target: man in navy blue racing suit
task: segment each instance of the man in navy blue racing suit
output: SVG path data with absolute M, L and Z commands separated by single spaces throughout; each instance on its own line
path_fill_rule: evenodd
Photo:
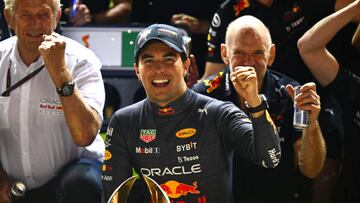
M 234 155 L 234 193 L 235 201 L 251 203 L 258 202 L 275 202 L 279 203 L 298 202 L 310 202 L 312 186 L 310 178 L 314 178 L 321 170 L 325 159 L 326 149 L 324 140 L 317 120 L 320 109 L 319 97 L 316 92 L 316 87 L 314 83 L 306 83 L 301 87 L 302 99 L 296 96 L 295 101 L 301 110 L 309 110 L 309 126 L 301 130 L 293 128 L 293 118 L 294 106 L 292 96 L 294 86 L 301 86 L 298 82 L 278 72 L 268 69 L 275 60 L 275 45 L 271 40 L 269 31 L 259 19 L 251 16 L 241 16 L 229 25 L 226 34 L 226 44 L 222 46 L 222 54 L 224 62 L 229 65 L 226 69 L 194 86 L 194 91 L 225 101 L 230 101 L 246 112 L 244 101 L 241 97 L 241 93 L 231 79 L 231 73 L 241 68 L 245 74 L 249 66 L 254 68 L 257 74 L 260 93 L 266 95 L 269 103 L 269 112 L 278 130 L 281 142 L 282 157 L 279 165 L 273 169 L 264 169 L 238 156 Z
M 106 201 L 121 183 L 132 175 L 132 167 L 139 174 L 151 177 L 163 188 L 172 202 L 224 202 L 229 203 L 233 202 L 232 191 L 232 158 L 234 152 L 262 167 L 274 168 L 278 165 L 280 158 L 280 147 L 277 132 L 269 115 L 266 110 L 268 106 L 265 97 L 258 94 L 258 87 L 256 74 L 254 70 L 245 76 L 234 75 L 237 84 L 241 85 L 242 95 L 247 102 L 249 109 L 253 112 L 249 117 L 242 111 L 230 102 L 223 102 L 194 92 L 187 88 L 184 78 L 191 62 L 187 57 L 182 34 L 179 30 L 171 26 L 160 24 L 154 24 L 140 32 L 135 43 L 135 70 L 145 89 L 147 95 L 146 99 L 117 111 L 113 116 L 108 127 L 106 141 L 106 156 L 103 167 L 103 182 Z

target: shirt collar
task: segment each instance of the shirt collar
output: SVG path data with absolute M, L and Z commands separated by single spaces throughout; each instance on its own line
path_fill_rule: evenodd
M 161 107 L 155 103 L 148 100 L 147 101 L 149 104 L 150 110 L 154 113 L 160 116 L 172 116 L 180 113 L 186 109 L 187 109 L 188 106 L 191 105 L 191 100 L 194 94 L 195 94 L 192 90 L 188 89 L 187 89 L 183 95 L 178 99 L 170 103 L 166 106 L 165 107 Z

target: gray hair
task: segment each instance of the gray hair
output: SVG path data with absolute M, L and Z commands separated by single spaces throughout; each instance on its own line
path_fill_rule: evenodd
M 4 2 L 4 9 L 8 10 L 12 16 L 14 13 L 14 9 L 16 8 L 16 4 L 18 0 L 3 0 Z M 47 0 L 52 2 L 52 8 L 54 12 L 54 14 L 57 14 L 59 10 L 60 10 L 62 5 L 61 4 L 60 0 Z

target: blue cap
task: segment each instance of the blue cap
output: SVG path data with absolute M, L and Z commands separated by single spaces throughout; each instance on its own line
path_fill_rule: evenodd
M 150 26 L 141 31 L 137 36 L 135 43 L 134 53 L 135 57 L 135 61 L 137 61 L 139 56 L 140 50 L 150 41 L 154 40 L 158 40 L 165 43 L 166 44 L 170 47 L 174 49 L 181 54 L 186 57 L 186 48 L 182 33 L 179 29 L 169 25 L 163 24 L 154 24 Z

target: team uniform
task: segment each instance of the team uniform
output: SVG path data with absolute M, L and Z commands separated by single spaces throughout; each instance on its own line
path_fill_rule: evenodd
M 55 86 L 46 68 L 43 68 L 38 74 L 17 88 L 12 91 L 8 97 L 9 101 L 9 115 L 0 115 L 1 119 L 8 119 L 9 127 L 5 128 L 0 127 L 0 158 L 2 167 L 9 175 L 13 179 L 25 183 L 27 189 L 33 189 L 42 186 L 58 174 L 61 169 L 72 160 L 80 158 L 87 158 L 101 162 L 103 159 L 105 147 L 102 138 L 98 134 L 90 146 L 86 147 L 80 147 L 75 144 L 72 138 L 65 119 L 60 99 Z M 101 65 L 94 53 L 73 40 L 65 38 L 66 45 L 65 54 L 65 60 L 78 90 L 88 104 L 97 111 L 101 118 L 105 97 L 103 82 L 100 71 Z M 18 38 L 15 36 L 0 42 L 0 94 L 4 92 L 7 86 L 8 77 L 8 73 L 10 73 L 12 85 L 43 65 L 44 63 L 41 56 L 35 62 L 28 66 L 23 63 L 20 57 L 18 46 Z M 4 101 L 7 97 L 1 97 L 0 101 Z M 0 107 L 4 104 L 0 102 Z
M 233 151 L 246 159 L 250 160 L 264 167 L 273 167 L 277 165 L 280 154 L 279 140 L 273 127 L 265 115 L 258 118 L 249 118 L 230 102 L 224 102 L 195 93 L 188 89 L 182 97 L 165 107 L 160 107 L 146 99 L 117 111 L 111 120 L 107 131 L 106 146 L 106 156 L 103 167 L 103 181 L 106 200 L 110 197 L 111 193 L 125 180 L 132 175 L 132 166 L 137 173 L 154 179 L 166 192 L 172 202 L 186 203 L 199 202 L 233 202 L 232 191 L 232 163 Z
M 239 156 L 234 156 L 234 192 L 235 202 L 275 202 L 282 203 L 295 202 L 306 199 L 308 202 L 311 195 L 308 190 L 311 189 L 311 181 L 300 173 L 295 165 L 294 142 L 302 137 L 302 133 L 294 128 L 292 123 L 293 119 L 293 102 L 285 88 L 288 83 L 298 87 L 298 82 L 275 71 L 267 70 L 260 93 L 264 94 L 268 100 L 269 106 L 268 110 L 278 130 L 280 138 L 282 155 L 280 163 L 276 168 L 270 169 L 265 169 L 257 166 Z M 236 106 L 240 106 L 235 89 L 230 79 L 230 70 L 227 66 L 225 70 L 194 86 L 194 91 L 219 99 L 233 102 Z
M 345 141 L 344 150 L 345 152 L 343 168 L 343 180 L 342 185 L 345 189 L 344 191 L 340 191 L 340 197 L 342 197 L 341 202 L 360 202 L 360 175 L 359 171 L 360 165 L 360 159 L 358 154 L 358 150 L 360 141 L 360 92 L 359 90 L 360 86 L 360 77 L 347 70 L 345 67 L 341 67 L 334 81 L 327 86 L 326 89 L 335 94 L 339 101 L 343 110 L 344 126 L 345 132 L 344 143 Z
M 303 62 L 299 54 L 297 47 L 297 41 L 309 28 L 324 16 L 326 16 L 334 11 L 335 0 L 325 1 L 282 0 L 274 0 L 270 8 L 261 4 L 256 0 L 226 0 L 218 9 L 213 18 L 208 35 L 208 56 L 207 61 L 217 63 L 223 63 L 220 52 L 220 44 L 225 42 L 225 38 L 226 28 L 230 22 L 239 17 L 245 15 L 251 15 L 261 20 L 268 28 L 271 34 L 272 40 L 276 47 L 277 56 L 271 68 L 290 77 L 295 79 L 302 84 L 309 81 L 315 81 L 312 75 Z
M 317 82 L 316 80 L 302 60 L 297 47 L 297 41 L 309 28 L 324 17 L 334 12 L 335 0 L 325 1 L 278 0 L 274 0 L 272 7 L 266 7 L 255 0 L 226 0 L 218 9 L 213 18 L 208 35 L 208 56 L 207 61 L 215 63 L 223 63 L 220 52 L 220 44 L 224 42 L 227 25 L 239 16 L 248 15 L 253 15 L 262 21 L 270 31 L 273 43 L 276 45 L 276 57 L 274 62 L 270 68 L 298 81 L 301 85 L 307 82 Z M 339 159 L 341 155 L 340 137 L 343 135 L 342 126 L 339 126 L 340 112 L 338 101 L 317 83 L 317 91 L 321 98 L 322 108 L 318 119 L 322 129 L 328 129 L 323 133 L 327 148 L 327 157 Z M 340 42 L 341 38 L 345 38 L 346 34 L 336 37 L 336 40 L 329 44 L 329 49 L 337 56 L 341 56 L 345 55 L 351 59 L 360 57 L 352 57 L 356 51 L 345 49 L 353 46 L 346 46 L 341 46 L 347 43 Z M 350 59 L 343 59 L 348 63 Z

